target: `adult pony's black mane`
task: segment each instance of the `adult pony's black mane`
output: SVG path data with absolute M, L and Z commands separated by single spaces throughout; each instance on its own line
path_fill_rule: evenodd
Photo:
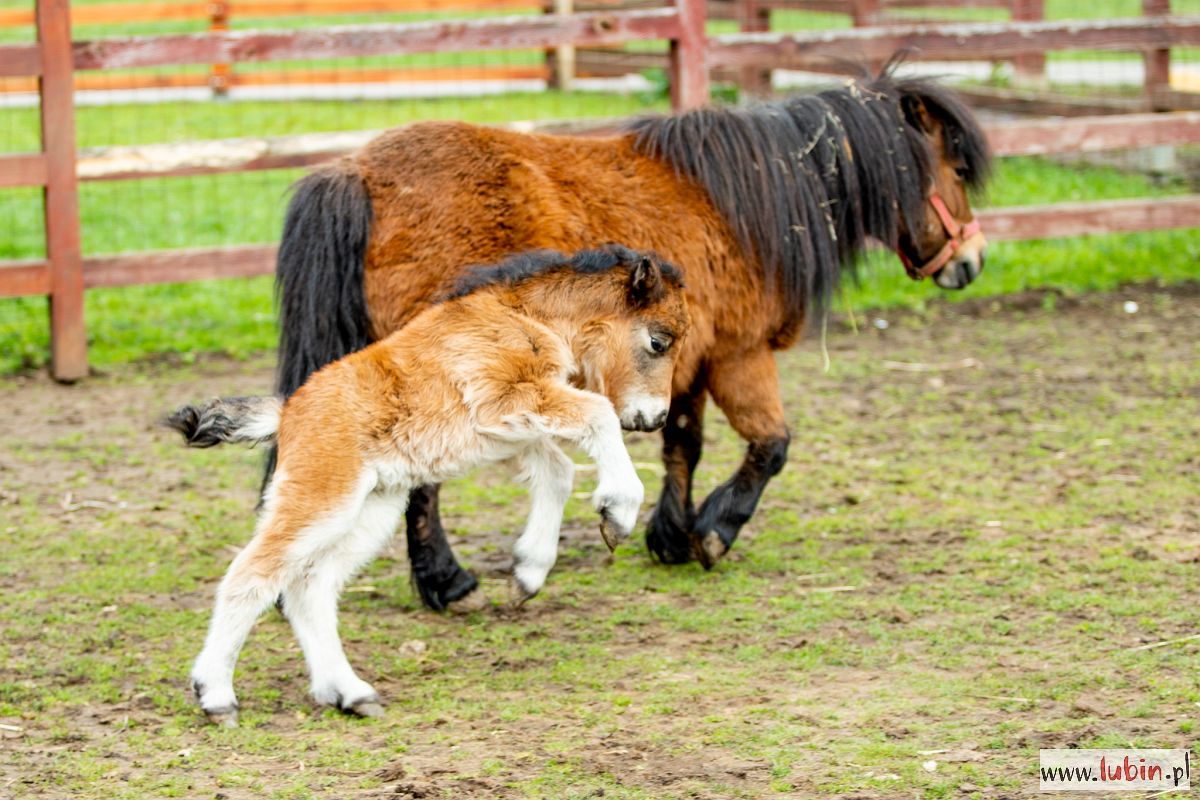
M 735 233 L 746 256 L 756 257 L 797 315 L 810 309 L 822 314 L 844 268 L 852 269 L 869 236 L 894 245 L 900 230 L 922 230 L 927 189 L 938 161 L 917 121 L 920 104 L 944 126 L 945 157 L 963 161 L 968 188 L 980 188 L 988 176 L 990 156 L 985 137 L 969 110 L 953 92 L 929 80 L 895 78 L 896 59 L 879 74 L 818 94 L 743 107 L 703 108 L 669 116 L 645 117 L 630 124 L 637 152 L 663 160 L 702 186 Z
M 597 249 L 583 250 L 570 257 L 560 252 L 546 249 L 523 252 L 508 257 L 497 264 L 472 267 L 462 275 L 452 290 L 440 298 L 442 302 L 462 297 L 491 286 L 501 285 L 512 286 L 539 275 L 559 270 L 567 270 L 580 274 L 598 274 L 620 267 L 631 271 L 645 258 L 652 258 L 659 266 L 664 279 L 676 286 L 682 285 L 682 273 L 673 265 L 652 254 L 637 252 L 621 245 L 611 244 Z

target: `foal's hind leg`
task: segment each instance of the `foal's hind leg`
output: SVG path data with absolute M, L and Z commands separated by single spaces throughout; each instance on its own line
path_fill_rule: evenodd
M 665 470 L 661 496 L 652 514 L 646 534 L 646 546 L 659 561 L 670 564 L 686 563 L 693 558 L 693 550 L 691 533 L 696 514 L 692 498 L 693 474 L 701 455 L 705 396 L 703 387 L 694 387 L 689 393 L 676 396 L 672 400 L 666 424 L 662 432 L 663 440 L 662 456 Z
M 283 592 L 283 611 L 292 624 L 303 651 L 310 672 L 312 697 L 319 702 L 362 716 L 379 716 L 383 711 L 379 697 L 371 685 L 359 678 L 345 656 L 337 629 L 337 607 L 338 597 L 346 582 L 387 544 L 399 520 L 404 498 L 371 494 L 362 502 L 361 510 L 344 533 L 333 533 L 326 544 L 319 542 Z
M 790 437 L 786 427 L 779 391 L 777 371 L 773 352 L 765 347 L 757 351 L 710 365 L 707 382 L 715 403 L 722 409 L 732 426 L 749 444 L 745 459 L 733 477 L 715 489 L 702 503 L 693 526 L 693 537 L 697 556 L 706 569 L 710 569 L 731 547 L 741 528 L 751 517 L 768 482 L 785 465 Z
M 423 603 L 432 610 L 473 610 L 486 604 L 486 599 L 478 589 L 478 580 L 458 564 L 446 536 L 438 510 L 439 485 L 430 484 L 416 489 L 410 494 L 406 515 L 407 545 L 414 583 Z
M 520 457 L 524 480 L 530 488 L 531 508 L 525 529 L 514 547 L 513 600 L 519 604 L 536 595 L 543 585 L 556 560 L 562 516 L 573 487 L 574 463 L 558 447 L 548 440 L 542 440 L 528 448 Z
M 277 560 L 273 540 L 277 532 L 267 523 L 262 525 L 252 541 L 235 559 L 218 589 L 214 612 L 204 646 L 193 667 L 191 674 L 192 687 L 201 706 L 211 721 L 229 727 L 236 727 L 238 705 L 232 683 L 237 658 L 247 636 L 260 614 L 276 600 L 286 580 L 285 572 Z

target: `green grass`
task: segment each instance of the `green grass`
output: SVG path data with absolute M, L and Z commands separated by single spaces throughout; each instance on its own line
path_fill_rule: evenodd
M 1111 289 L 1124 283 L 1152 281 L 1170 283 L 1195 278 L 1200 260 L 1200 229 L 1014 243 L 997 243 L 990 247 L 986 274 L 965 291 L 949 295 L 926 283 L 914 284 L 907 279 L 893 257 L 882 254 L 866 263 L 860 285 L 848 285 L 840 304 L 851 309 L 921 307 L 935 298 L 963 299 L 1033 288 L 1053 288 L 1066 293 Z M 85 253 L 92 254 L 177 247 L 277 241 L 287 186 L 300 172 L 282 171 L 120 183 L 83 184 L 81 196 Z M 271 284 L 268 278 L 89 291 L 86 306 L 92 363 L 101 368 L 165 352 L 192 358 L 198 353 L 221 352 L 240 357 L 272 348 L 275 340 Z M 987 202 L 997 206 L 1170 195 L 1186 191 L 1182 182 L 1159 183 L 1143 176 L 1105 167 L 1066 167 L 1042 159 L 1001 160 Z M 0 300 L 0 373 L 44 365 L 47 349 L 45 300 L 38 298 Z M 12 235 L 0 239 L 0 258 L 32 258 L 41 254 L 40 210 L 35 192 L 0 192 L 0 220 L 9 219 Z

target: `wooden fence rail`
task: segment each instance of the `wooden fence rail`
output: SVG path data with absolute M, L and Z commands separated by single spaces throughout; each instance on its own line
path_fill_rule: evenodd
M 0 77 L 36 77 L 41 98 L 42 153 L 0 156 L 0 187 L 41 186 L 45 196 L 47 251 L 45 260 L 0 263 L 0 296 L 47 295 L 50 299 L 52 374 L 63 381 L 87 374 L 83 303 L 84 288 L 269 274 L 273 268 L 275 246 L 226 247 L 81 258 L 77 193 L 79 182 L 281 168 L 314 164 L 360 145 L 369 132 L 188 143 L 167 148 L 109 148 L 77 155 L 72 92 L 74 71 L 184 64 L 210 64 L 459 50 L 524 49 L 611 45 L 640 40 L 668 40 L 672 106 L 684 109 L 707 101 L 709 69 L 719 67 L 747 70 L 784 67 L 806 68 L 850 52 L 867 59 L 883 59 L 900 47 L 919 45 L 925 56 L 942 59 L 1008 57 L 1079 48 L 1138 51 L 1158 60 L 1172 46 L 1200 44 L 1200 19 L 1164 15 L 1138 19 L 1064 23 L 1036 22 L 893 26 L 799 34 L 750 33 L 705 38 L 706 0 L 675 0 L 669 8 L 641 8 L 465 21 L 335 27 L 320 30 L 212 32 L 188 35 L 116 38 L 71 43 L 68 0 L 36 0 L 37 44 L 0 46 Z M 1200 141 L 1200 113 L 1180 113 L 1003 123 L 987 129 L 994 147 L 1000 155 L 1057 153 Z M 992 238 L 1035 238 L 1195 225 L 1200 215 L 1200 196 L 983 210 L 980 217 Z

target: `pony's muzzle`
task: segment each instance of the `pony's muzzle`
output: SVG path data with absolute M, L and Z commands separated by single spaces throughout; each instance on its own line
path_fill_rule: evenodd
M 984 267 L 987 245 L 986 239 L 982 233 L 978 233 L 965 240 L 948 263 L 932 277 L 934 281 L 940 288 L 956 290 L 964 288 L 975 280 L 981 273 Z

